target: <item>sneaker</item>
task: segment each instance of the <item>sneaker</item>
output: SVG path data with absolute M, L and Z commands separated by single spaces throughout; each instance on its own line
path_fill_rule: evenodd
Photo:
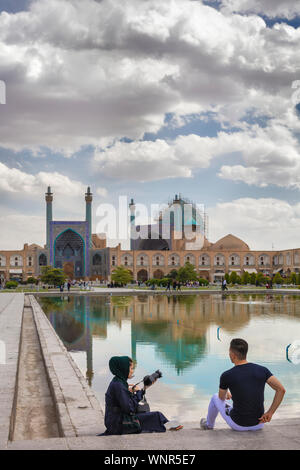
M 203 417 L 200 421 L 200 425 L 201 429 L 206 430 L 211 430 L 214 428 L 209 427 L 207 424 L 207 420 L 204 418 Z

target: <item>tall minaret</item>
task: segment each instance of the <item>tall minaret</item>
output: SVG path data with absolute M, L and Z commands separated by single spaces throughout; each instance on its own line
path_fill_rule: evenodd
M 50 246 L 50 223 L 52 220 L 52 211 L 53 193 L 51 192 L 51 188 L 49 185 L 48 188 L 47 193 L 45 193 L 46 207 L 46 235 L 47 239 L 46 240 L 47 247 L 49 250 Z
M 85 193 L 86 209 L 86 220 L 88 223 L 89 227 L 90 247 L 92 247 L 92 198 L 92 194 L 89 186 L 87 189 L 87 193 Z
M 131 201 L 129 205 L 130 213 L 130 250 L 134 249 L 134 243 L 135 239 L 134 235 L 135 231 L 135 211 L 136 207 L 133 199 L 131 199 Z

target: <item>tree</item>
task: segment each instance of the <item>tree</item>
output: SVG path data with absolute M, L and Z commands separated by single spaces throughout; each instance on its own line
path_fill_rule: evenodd
M 8 281 L 5 286 L 6 289 L 14 289 L 18 287 L 18 282 L 16 281 L 11 280 L 13 281 Z
M 56 268 L 51 267 L 53 266 L 44 266 L 46 267 L 42 267 L 42 271 L 41 280 L 43 283 L 51 285 L 58 286 L 63 285 L 66 280 L 66 276 L 62 269 Z
M 279 272 L 277 273 L 276 273 L 273 279 L 273 282 L 276 284 L 283 284 L 283 279 L 280 274 Z
M 229 277 L 229 282 L 232 284 L 237 284 L 238 282 L 238 276 L 236 272 L 234 271 L 232 271 Z
M 250 283 L 250 276 L 249 272 L 245 271 L 244 271 L 242 275 L 242 276 L 241 280 L 242 284 L 246 285 Z
M 197 279 L 197 273 L 193 264 L 186 262 L 184 267 L 181 267 L 178 271 L 177 277 L 178 281 L 185 283 L 185 282 L 192 281 L 196 281 Z
M 230 282 L 230 276 L 227 272 L 225 275 L 225 277 L 226 283 L 229 284 Z
M 258 272 L 256 276 L 256 282 L 259 286 L 260 285 L 265 283 L 265 279 L 264 276 L 262 272 Z
M 209 281 L 207 279 L 203 278 L 200 277 L 198 280 L 199 281 L 199 285 L 202 286 L 207 286 L 209 285 Z
M 172 269 L 166 276 L 168 278 L 170 278 L 174 280 L 177 278 L 178 272 L 176 269 Z
M 112 281 L 117 283 L 120 284 L 127 284 L 131 282 L 133 278 L 129 270 L 125 268 L 125 267 L 121 265 L 114 269 L 111 276 Z
M 290 277 L 291 281 L 292 284 L 295 285 L 297 284 L 297 274 L 294 272 L 292 272 Z
M 255 274 L 254 272 L 250 274 L 250 283 L 253 285 L 257 284 L 256 283 L 256 272 Z

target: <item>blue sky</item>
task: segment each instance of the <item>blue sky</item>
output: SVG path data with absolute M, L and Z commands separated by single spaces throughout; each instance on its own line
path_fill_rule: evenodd
M 170 2 L 127 0 L 117 5 L 111 0 L 73 0 L 37 0 L 33 2 L 1 0 L 0 9 L 10 15 L 0 15 L 0 79 L 6 83 L 6 104 L 0 106 L 0 248 L 20 248 L 24 242 L 44 243 L 44 193 L 49 183 L 55 194 L 54 214 L 58 218 L 84 218 L 84 191 L 89 184 L 94 192 L 94 228 L 97 222 L 96 207 L 103 202 L 117 205 L 119 194 L 145 204 L 164 203 L 178 193 L 206 206 L 209 217 L 209 238 L 214 241 L 230 232 L 243 239 L 254 249 L 286 248 L 299 247 L 300 212 L 299 197 L 300 182 L 299 117 L 295 107 L 300 100 L 292 83 L 300 79 L 298 54 L 300 31 L 300 8 L 289 1 L 270 10 L 270 2 L 227 0 L 221 2 L 178 0 Z
M 1 0 L 0 3 L 0 11 L 5 11 L 9 13 L 15 13 L 20 11 L 25 10 L 29 7 L 30 0 Z

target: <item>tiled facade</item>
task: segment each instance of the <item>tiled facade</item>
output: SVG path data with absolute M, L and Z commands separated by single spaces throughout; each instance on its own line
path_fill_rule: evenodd
M 112 248 L 106 247 L 106 239 L 97 237 L 92 231 L 92 194 L 89 187 L 85 195 L 86 205 L 86 216 L 84 221 L 52 221 L 52 205 L 53 197 L 50 186 L 46 195 L 46 223 L 47 241 L 44 247 L 25 244 L 23 250 L 5 251 L 0 251 L 0 278 L 5 280 L 16 279 L 25 281 L 30 276 L 36 277 L 40 275 L 43 266 L 50 265 L 63 269 L 69 278 L 111 281 L 111 273 L 118 266 L 122 265 L 129 269 L 135 281 L 164 277 L 174 269 L 178 270 L 188 261 L 195 266 L 198 275 L 212 282 L 220 280 L 228 273 L 234 271 L 241 275 L 245 271 L 273 275 L 278 272 L 282 274 L 288 274 L 292 272 L 300 273 L 300 248 L 280 251 L 252 251 L 246 243 L 233 235 L 227 235 L 215 243 L 210 243 L 204 235 L 201 250 L 196 242 L 193 246 L 200 249 L 191 249 L 191 241 L 184 238 L 178 239 L 174 226 L 171 228 L 170 237 L 166 240 L 161 237 L 157 240 L 145 239 L 138 239 L 134 241 L 131 236 L 131 250 L 122 250 L 120 244 Z M 135 205 L 132 199 L 129 208 L 131 229 L 135 229 Z M 173 202 L 178 204 L 184 201 L 176 197 Z M 155 226 L 158 233 L 161 228 L 159 221 Z M 147 226 L 147 231 L 151 231 L 151 226 Z

